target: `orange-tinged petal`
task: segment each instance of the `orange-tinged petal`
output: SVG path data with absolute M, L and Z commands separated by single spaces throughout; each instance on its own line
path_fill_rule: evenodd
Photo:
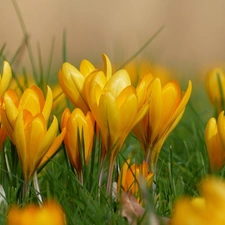
M 1 75 L 0 82 L 1 85 L 0 96 L 1 97 L 7 89 L 11 80 L 12 76 L 12 71 L 10 66 L 8 62 L 6 61 L 4 61 L 3 68 L 3 74 Z
M 66 108 L 63 113 L 62 115 L 61 124 L 61 129 L 65 128 L 67 125 L 68 120 L 71 114 L 69 108 Z

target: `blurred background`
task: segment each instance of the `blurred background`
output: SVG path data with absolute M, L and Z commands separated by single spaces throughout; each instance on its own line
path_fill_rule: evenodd
M 63 31 L 66 30 L 67 52 L 67 60 L 78 67 L 80 62 L 84 58 L 94 63 L 101 63 L 101 54 L 106 53 L 114 64 L 120 66 L 142 46 L 161 26 L 165 25 L 165 27 L 155 39 L 141 52 L 140 57 L 146 57 L 155 62 L 171 67 L 181 69 L 189 67 L 194 69 L 209 68 L 215 65 L 224 65 L 225 59 L 225 22 L 224 17 L 225 1 L 221 0 L 216 0 L 212 1 L 208 0 L 191 0 L 187 1 L 183 0 L 121 0 L 108 1 L 104 0 L 42 0 L 37 1 L 19 0 L 17 2 L 24 21 L 35 58 L 38 59 L 37 48 L 38 42 L 40 46 L 44 67 L 48 66 L 47 65 L 53 39 L 55 40 L 53 56 L 53 66 L 56 71 L 62 66 L 62 54 Z M 4 53 L 8 60 L 12 58 L 18 48 L 24 40 L 22 29 L 12 1 L 6 0 L 0 0 L 1 4 L 0 41 L 0 48 L 6 42 L 6 47 Z M 26 66 L 29 71 L 30 65 L 28 53 L 25 48 L 14 65 L 19 72 L 22 66 Z

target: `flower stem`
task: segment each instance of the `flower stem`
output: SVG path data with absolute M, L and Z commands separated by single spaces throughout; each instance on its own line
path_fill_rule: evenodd
M 34 188 L 36 192 L 37 197 L 39 201 L 40 206 L 43 202 L 42 197 L 40 193 L 40 191 L 37 175 L 37 171 L 35 171 L 33 178 Z

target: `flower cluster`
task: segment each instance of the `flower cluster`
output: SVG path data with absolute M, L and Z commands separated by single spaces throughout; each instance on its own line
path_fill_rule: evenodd
M 192 91 L 192 84 L 190 80 L 186 91 L 182 92 L 178 82 L 172 81 L 162 85 L 161 80 L 149 72 L 139 76 L 134 87 L 129 74 L 124 68 L 114 72 L 109 58 L 103 53 L 104 71 L 100 70 L 87 60 L 81 62 L 79 70 L 68 62 L 64 63 L 58 74 L 59 83 L 65 95 L 73 103 L 73 109 L 65 108 L 61 118 L 61 126 L 58 125 L 58 118 L 52 114 L 53 100 L 53 94 L 51 89 L 48 85 L 42 90 L 36 85 L 29 87 L 19 96 L 14 89 L 7 89 L 11 78 L 11 70 L 9 64 L 5 62 L 3 73 L 0 81 L 1 91 L 1 121 L 3 128 L 16 151 L 12 154 L 17 154 L 23 175 L 22 202 L 29 194 L 29 189 L 32 179 L 41 208 L 31 205 L 23 209 L 13 208 L 8 212 L 8 225 L 14 225 L 16 216 L 22 220 L 21 224 L 29 224 L 33 217 L 36 218 L 37 224 L 41 224 L 42 219 L 46 221 L 52 221 L 47 224 L 64 224 L 63 214 L 57 219 L 58 223 L 53 222 L 52 217 L 58 209 L 54 204 L 42 204 L 37 179 L 37 174 L 54 155 L 62 144 L 68 156 L 74 172 L 81 184 L 85 186 L 87 177 L 92 175 L 87 175 L 87 169 L 90 162 L 93 170 L 97 159 L 99 167 L 99 188 L 106 186 L 106 192 L 109 197 L 112 192 L 112 184 L 116 159 L 130 133 L 133 132 L 143 149 L 144 157 L 139 165 L 130 163 L 130 160 L 125 161 L 118 176 L 118 196 L 122 190 L 135 196 L 141 202 L 141 190 L 140 185 L 144 184 L 148 189 L 151 185 L 158 158 L 163 145 L 168 136 L 179 122 L 184 112 Z M 106 170 L 107 172 L 106 183 L 103 179 Z M 1 143 L 6 138 L 1 134 Z M 99 145 L 99 151 L 96 151 L 95 147 Z

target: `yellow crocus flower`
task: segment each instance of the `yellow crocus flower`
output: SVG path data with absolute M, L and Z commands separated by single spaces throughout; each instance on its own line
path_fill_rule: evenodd
M 180 120 L 184 112 L 187 103 L 190 97 L 192 89 L 192 84 L 190 80 L 186 92 L 182 93 L 178 82 L 174 81 L 168 83 L 162 87 L 161 83 L 159 78 L 155 78 L 151 83 L 149 96 L 150 104 L 148 112 L 138 124 L 134 127 L 133 131 L 135 135 L 138 139 L 142 145 L 146 156 L 146 161 L 150 163 L 151 167 L 151 171 L 155 171 L 155 166 L 161 149 L 163 144 L 168 136 L 171 132 L 176 126 Z
M 143 162 L 141 165 L 133 164 L 131 166 L 130 161 L 130 159 L 128 159 L 123 165 L 119 175 L 117 186 L 118 193 L 120 193 L 121 189 L 126 192 L 132 193 L 135 197 L 139 198 L 140 196 L 139 184 L 143 181 L 147 182 L 146 183 L 146 186 L 149 187 L 151 186 L 153 179 L 153 172 L 149 172 L 149 167 L 147 162 Z
M 88 61 L 87 60 L 83 60 L 80 65 L 80 71 L 74 67 L 74 66 L 67 62 L 64 63 L 61 70 L 59 70 L 58 77 L 60 85 L 63 91 L 67 97 L 74 105 L 75 106 L 79 108 L 86 114 L 89 110 L 89 106 L 88 106 L 84 92 L 84 88 L 83 87 L 85 79 L 87 78 L 90 73 L 96 70 L 94 66 Z
M 47 130 L 47 123 L 42 113 L 40 113 L 34 116 L 27 110 L 22 110 L 19 114 L 16 119 L 14 129 L 13 137 L 14 143 L 16 147 L 20 161 L 25 181 L 29 181 L 31 177 L 38 167 L 47 160 L 45 157 L 49 157 L 51 155 L 57 150 L 63 139 L 65 134 L 65 129 L 61 134 L 57 136 L 58 128 L 58 121 L 56 117 L 53 117 L 53 120 L 49 128 Z
M 224 111 L 222 111 L 219 115 L 218 119 L 218 123 L 215 118 L 212 118 L 208 121 L 205 132 L 205 137 L 206 143 L 209 159 L 210 164 L 210 168 L 213 172 L 213 170 L 220 171 L 224 165 L 225 163 L 225 137 L 224 133 L 225 131 L 225 122 Z
M 220 68 L 216 67 L 209 71 L 206 77 L 206 90 L 210 100 L 211 104 L 215 106 L 217 116 L 223 110 L 225 110 L 225 76 L 224 71 Z
M 62 208 L 57 202 L 53 201 L 47 201 L 49 202 L 44 203 L 41 207 L 37 205 L 33 204 L 30 204 L 24 207 L 25 208 L 20 208 L 16 206 L 14 206 L 10 208 L 7 216 L 7 225 L 45 225 L 43 224 L 50 225 L 66 225 L 66 220 L 65 215 Z
M 19 99 L 14 90 L 10 89 L 7 90 L 4 95 L 3 100 L 3 101 L 2 124 L 11 140 L 14 144 L 13 134 L 13 130 L 15 125 L 15 121 L 20 111 L 24 110 L 28 110 L 32 115 L 33 116 L 38 115 L 39 113 L 43 114 L 45 121 L 47 122 L 49 118 L 52 108 L 52 103 L 53 101 L 52 92 L 50 88 L 51 87 L 47 87 L 47 91 L 46 100 L 44 97 L 43 93 L 39 87 L 37 86 L 32 86 L 31 88 L 27 88 L 24 92 L 20 99 Z
M 185 197 L 178 200 L 175 205 L 174 210 L 170 224 L 173 225 L 190 225 L 194 224 L 199 225 L 210 225 L 214 224 L 221 225 L 225 224 L 224 209 L 225 211 L 225 182 L 219 179 L 214 178 L 210 177 L 202 181 L 200 188 L 201 197 L 193 198 L 189 198 Z
M 73 166 L 76 170 L 78 174 L 79 179 L 81 179 L 82 173 L 83 159 L 87 165 L 92 151 L 92 150 L 94 134 L 94 126 L 95 122 L 91 112 L 89 111 L 86 115 L 78 108 L 74 109 L 71 114 L 70 111 L 67 107 L 63 113 L 61 123 L 61 127 L 66 129 L 66 133 L 64 138 L 64 142 L 71 162 Z
M 12 71 L 10 66 L 8 62 L 6 61 L 4 61 L 3 68 L 3 72 L 0 76 L 0 97 L 2 97 L 2 96 L 7 89 L 10 83 L 12 76 Z
M 101 132 L 103 146 L 102 153 L 102 159 L 109 153 L 109 168 L 107 192 L 110 192 L 114 161 L 126 138 L 134 126 L 143 118 L 147 111 L 149 106 L 148 99 L 149 86 L 153 76 L 150 74 L 146 75 L 143 79 L 141 79 L 136 89 L 131 85 L 129 74 L 124 70 L 120 70 L 113 74 L 112 71 L 111 63 L 106 55 L 103 55 L 103 58 L 105 66 L 105 71 L 96 71 L 91 73 L 85 80 L 84 87 L 88 104 L 91 111 L 98 125 Z
M 10 83 L 12 76 L 12 71 L 10 66 L 8 62 L 6 61 L 4 61 L 3 68 L 3 72 L 0 76 L 0 114 L 1 114 L 3 110 L 2 109 L 2 95 L 4 94 L 8 87 Z M 0 126 L 0 150 L 2 147 L 3 143 L 7 136 L 6 132 L 1 123 Z M 1 118 L 0 120 L 1 122 Z

